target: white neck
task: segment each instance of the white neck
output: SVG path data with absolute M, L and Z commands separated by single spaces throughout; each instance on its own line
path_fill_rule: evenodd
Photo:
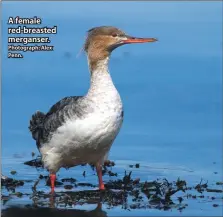
M 90 65 L 89 68 L 91 72 L 91 82 L 89 90 L 87 95 L 97 95 L 104 94 L 107 92 L 113 91 L 117 92 L 116 88 L 114 86 L 111 76 L 110 77 L 108 66 L 109 59 L 108 57 L 106 58 L 98 61 L 95 67 L 91 70 L 91 69 Z M 88 62 L 89 64 L 89 59 Z

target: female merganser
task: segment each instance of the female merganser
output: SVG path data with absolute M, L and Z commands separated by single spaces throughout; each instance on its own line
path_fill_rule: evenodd
M 56 172 L 62 167 L 70 167 L 87 163 L 95 165 L 99 181 L 99 190 L 105 190 L 102 178 L 102 165 L 106 159 L 111 146 L 119 131 L 123 121 L 123 108 L 120 96 L 112 81 L 108 68 L 109 56 L 114 49 L 122 45 L 133 43 L 156 42 L 155 38 L 138 38 L 129 36 L 119 29 L 111 26 L 101 26 L 89 30 L 84 46 L 84 49 L 87 53 L 89 69 L 91 77 L 91 82 L 89 90 L 85 96 L 73 96 L 64 98 L 51 107 L 48 113 L 44 114 L 38 110 L 32 117 L 29 128 L 41 154 L 44 167 L 50 172 L 51 189 L 54 193 L 54 185 L 56 177 Z

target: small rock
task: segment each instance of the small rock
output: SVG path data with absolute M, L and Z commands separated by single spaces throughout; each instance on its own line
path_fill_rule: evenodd
M 13 175 L 17 174 L 18 173 L 14 170 L 13 169 L 10 173 Z
M 72 178 L 64 178 L 60 180 L 63 182 L 68 182 L 73 183 L 77 181 L 76 179 Z
M 134 166 L 137 168 L 141 167 L 140 166 L 140 164 L 138 163 Z
M 86 171 L 84 171 L 82 175 L 85 177 L 86 175 Z
M 71 185 L 64 185 L 64 189 L 69 190 L 73 188 L 73 186 Z
M 223 182 L 216 182 L 216 185 L 223 185 Z

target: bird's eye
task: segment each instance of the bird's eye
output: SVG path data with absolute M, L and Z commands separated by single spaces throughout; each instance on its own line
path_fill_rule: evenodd
M 113 33 L 112 36 L 113 37 L 117 37 L 119 35 L 117 33 Z

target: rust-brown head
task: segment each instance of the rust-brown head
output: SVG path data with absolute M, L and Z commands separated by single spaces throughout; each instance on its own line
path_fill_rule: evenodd
M 102 26 L 100 27 L 96 27 L 89 30 L 88 33 L 87 37 L 85 42 L 84 49 L 87 52 L 90 63 L 91 64 L 95 64 L 97 61 L 102 60 L 109 56 L 114 49 L 118 47 L 126 44 L 139 43 L 154 42 L 158 40 L 154 38 L 139 38 L 130 36 L 121 30 L 115 27 L 109 26 Z

